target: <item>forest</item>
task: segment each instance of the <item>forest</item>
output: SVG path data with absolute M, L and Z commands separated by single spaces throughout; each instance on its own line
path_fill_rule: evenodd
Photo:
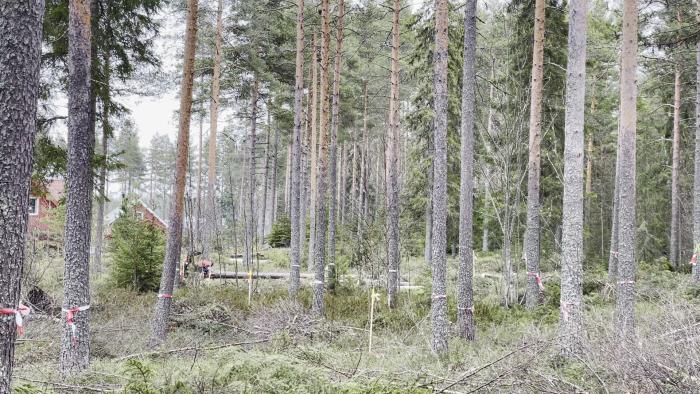
M 682 0 L 0 0 L 0 394 L 71 393 L 657 393 L 700 393 L 700 5 Z

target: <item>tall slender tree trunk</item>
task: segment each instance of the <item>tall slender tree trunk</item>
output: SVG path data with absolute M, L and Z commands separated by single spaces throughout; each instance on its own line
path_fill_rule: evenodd
M 432 336 L 431 346 L 434 352 L 441 356 L 446 354 L 448 349 L 447 289 L 446 284 L 446 234 L 447 204 L 447 119 L 448 102 L 447 81 L 448 47 L 448 0 L 435 0 L 436 29 L 435 34 L 435 47 L 433 60 L 434 66 L 434 85 L 435 95 L 434 99 L 435 111 L 434 138 L 434 158 L 433 162 L 434 172 L 433 199 L 432 254 L 432 278 L 433 282 L 431 300 Z
M 613 203 L 611 215 L 612 222 L 611 225 L 610 244 L 608 266 L 608 281 L 613 287 L 617 279 L 618 263 L 618 253 L 619 247 L 618 243 L 619 237 L 619 197 L 620 189 L 619 185 L 620 175 L 620 152 L 619 148 L 621 141 L 620 125 L 618 123 L 618 131 L 616 160 L 614 180 Z
M 336 44 L 334 64 L 331 119 L 330 154 L 329 172 L 328 180 L 330 184 L 329 194 L 330 200 L 328 231 L 328 276 L 329 278 L 328 287 L 330 291 L 334 291 L 336 284 L 336 266 L 335 262 L 336 246 L 336 237 L 337 215 L 339 199 L 336 192 L 343 186 L 337 184 L 337 178 L 338 131 L 340 120 L 339 116 L 340 110 L 340 93 L 342 54 L 343 47 L 345 7 L 344 0 L 338 0 L 338 14 L 336 36 Z
M 264 165 L 263 190 L 263 195 L 260 204 L 262 204 L 259 214 L 260 215 L 258 223 L 259 223 L 258 234 L 260 244 L 264 244 L 266 235 L 265 231 L 267 212 L 269 205 L 267 204 L 268 196 L 270 172 L 270 150 L 269 152 L 271 133 L 271 121 L 270 110 L 271 104 L 269 100 L 266 107 L 267 116 L 267 120 Z
M 182 85 L 180 95 L 179 128 L 177 143 L 177 155 L 174 180 L 175 188 L 171 204 L 166 249 L 159 291 L 159 295 L 154 312 L 151 345 L 157 345 L 163 342 L 166 336 L 166 330 L 172 303 L 172 296 L 178 262 L 181 250 L 186 181 L 189 150 L 189 133 L 191 117 L 193 83 L 194 73 L 194 62 L 196 46 L 197 28 L 198 0 L 187 0 L 187 14 Z
M 328 142 L 329 99 L 328 95 L 329 87 L 328 69 L 329 70 L 330 23 L 329 0 L 322 0 L 321 6 L 322 28 L 320 91 L 320 99 L 321 109 L 319 131 L 319 142 L 316 207 L 316 225 L 314 245 L 314 274 L 315 278 L 313 289 L 312 312 L 317 316 L 325 315 L 324 298 L 324 286 L 326 251 L 326 184 L 328 180 L 328 171 L 329 167 L 328 158 Z
M 585 190 L 585 194 L 589 196 L 592 192 L 592 178 L 593 156 L 593 136 L 589 134 L 588 138 L 586 156 L 586 167 Z M 593 114 L 593 109 L 590 113 Z
M 636 111 L 637 97 L 636 75 L 637 67 L 637 32 L 638 20 L 636 0 L 623 0 L 623 20 L 621 64 L 620 99 L 620 143 L 618 147 L 619 153 L 619 184 L 618 227 L 619 227 L 616 307 L 615 316 L 616 327 L 621 337 L 625 339 L 631 339 L 634 335 L 634 294 L 636 269 L 635 254 L 635 237 L 636 233 L 635 212 L 636 186 L 635 182 L 636 172 L 636 127 L 637 115 Z
M 697 258 L 697 254 L 700 253 L 700 39 L 696 44 L 696 88 L 695 141 L 694 166 L 693 210 L 693 255 Z M 700 281 L 700 267 L 696 264 L 692 264 L 692 277 L 694 282 Z M 697 6 L 696 23 L 700 23 L 700 0 L 697 0 Z
M 95 243 L 93 261 L 94 270 L 98 275 L 101 274 L 103 269 L 102 264 L 104 228 L 105 204 L 107 200 L 107 187 L 108 139 L 112 132 L 110 122 L 111 66 L 111 52 L 105 49 L 103 62 L 104 96 L 102 99 L 102 126 L 101 153 L 104 160 L 100 169 L 99 182 L 98 208 L 95 232 Z M 108 2 L 104 5 L 108 8 L 104 12 L 108 28 L 109 25 L 110 6 Z
M 210 129 L 208 150 L 207 195 L 205 208 L 206 212 L 205 229 L 203 243 L 203 250 L 202 257 L 206 259 L 210 258 L 209 253 L 216 237 L 216 202 L 217 154 L 218 119 L 220 103 L 220 84 L 222 55 L 223 5 L 223 0 L 218 0 L 217 5 L 215 43 L 215 49 L 212 80 L 210 111 Z
M 268 203 L 269 211 L 265 225 L 265 233 L 270 234 L 273 225 L 276 221 L 278 206 L 277 184 L 278 170 L 278 155 L 279 133 L 279 127 L 274 126 L 274 132 L 273 141 L 271 149 L 270 182 L 270 194 Z
M 587 12 L 587 0 L 573 0 L 569 5 L 569 25 L 566 94 L 563 216 L 561 287 L 560 300 L 560 323 L 559 330 L 562 350 L 565 354 L 572 355 L 580 353 L 583 340 L 582 291 L 583 269 L 583 220 L 584 198 L 583 190 L 584 150 L 584 126 L 586 66 Z
M 310 187 L 309 204 L 310 210 L 309 214 L 310 230 L 308 260 L 308 268 L 309 272 L 313 272 L 314 266 L 314 256 L 316 235 L 317 197 L 317 191 L 318 153 L 317 106 L 319 96 L 318 83 L 318 50 L 317 35 L 315 31 L 312 40 L 312 80 L 311 97 L 312 101 L 311 108 L 311 138 L 310 147 L 311 151 L 310 160 Z
M 433 183 L 434 169 L 432 159 L 428 170 L 427 191 L 425 218 L 425 237 L 424 256 L 425 260 L 428 265 L 432 265 L 432 251 L 433 215 L 433 204 L 432 200 L 433 192 Z M 428 152 L 435 150 L 431 147 Z
M 256 233 L 255 228 L 256 216 L 255 214 L 256 200 L 255 196 L 256 192 L 256 154 L 255 149 L 256 145 L 257 123 L 258 102 L 259 94 L 259 81 L 256 75 L 252 85 L 251 110 L 251 125 L 249 139 L 249 154 L 248 191 L 248 201 L 246 227 L 246 241 L 245 260 L 246 270 L 252 269 L 254 260 L 254 249 Z
M 7 0 L 0 3 L 0 87 L 0 111 L 2 119 L 0 126 L 0 200 L 3 207 L 0 211 L 0 259 L 3 263 L 0 269 L 0 313 L 0 394 L 10 394 L 16 335 L 17 330 L 15 314 L 20 312 L 21 279 L 23 271 L 33 153 L 36 125 L 37 104 L 39 92 L 42 21 L 44 10 L 44 1 Z
M 297 0 L 296 50 L 295 79 L 294 104 L 294 128 L 292 138 L 291 183 L 291 236 L 290 259 L 290 274 L 289 295 L 295 298 L 298 294 L 300 283 L 300 269 L 302 228 L 300 224 L 302 220 L 300 213 L 301 199 L 301 157 L 302 123 L 303 119 L 302 104 L 304 85 L 303 71 L 304 65 L 304 0 Z
M 670 241 L 670 260 L 676 272 L 680 267 L 679 257 L 680 247 L 680 227 L 679 222 L 680 218 L 679 183 L 680 151 L 680 117 L 681 95 L 681 78 L 679 65 L 676 65 L 674 75 L 674 103 L 673 126 L 672 151 L 671 191 L 671 218 Z
M 359 187 L 358 182 L 359 178 L 357 172 L 359 150 L 358 149 L 357 136 L 354 136 L 354 139 L 352 147 L 351 177 L 350 196 L 350 212 L 351 220 L 355 220 L 359 218 L 358 211 L 358 191 Z M 354 134 L 357 134 L 356 130 Z
M 545 0 L 536 0 L 535 5 L 534 38 L 531 84 L 531 98 L 529 132 L 528 190 L 527 205 L 527 226 L 525 243 L 526 251 L 527 278 L 526 307 L 531 308 L 538 304 L 540 299 L 540 289 L 538 284 L 541 280 L 539 270 L 540 242 L 540 157 L 543 75 L 544 37 L 545 25 Z
M 387 133 L 386 154 L 386 179 L 387 185 L 386 200 L 387 230 L 388 302 L 389 308 L 396 308 L 398 304 L 399 278 L 400 253 L 399 246 L 399 210 L 398 169 L 399 117 L 399 68 L 400 22 L 401 0 L 393 0 L 393 7 L 392 30 L 391 62 L 390 80 L 391 86 L 389 108 L 389 128 Z
M 65 242 L 64 297 L 64 319 L 68 309 L 87 306 L 90 302 L 89 273 L 90 245 L 93 182 L 92 173 L 92 159 L 94 148 L 94 130 L 91 124 L 93 119 L 91 85 L 92 50 L 91 45 L 91 2 L 86 0 L 71 0 L 69 4 L 69 84 L 68 141 L 67 198 Z M 60 370 L 65 374 L 72 374 L 84 370 L 89 365 L 89 309 L 75 313 L 75 326 L 79 334 L 74 339 L 69 325 L 65 324 L 61 343 Z
M 458 318 L 459 336 L 469 340 L 474 340 L 475 333 L 474 320 L 473 277 L 473 199 L 474 138 L 476 77 L 475 65 L 476 59 L 476 24 L 477 0 L 468 0 L 465 9 L 464 60 L 463 75 L 461 133 L 460 209 L 459 233 L 459 254 L 458 295 Z
M 285 167 L 285 188 L 284 193 L 285 213 L 291 214 L 292 174 L 292 162 L 293 160 L 292 155 L 293 147 L 292 141 L 290 141 L 287 148 L 287 151 Z

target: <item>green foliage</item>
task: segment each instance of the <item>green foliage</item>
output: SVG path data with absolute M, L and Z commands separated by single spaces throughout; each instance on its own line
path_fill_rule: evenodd
M 285 216 L 281 216 L 274 224 L 268 237 L 267 241 L 270 246 L 274 248 L 285 247 L 289 247 L 291 243 L 291 222 L 289 217 Z
M 108 249 L 112 257 L 112 269 L 111 280 L 118 287 L 131 289 L 140 292 L 157 291 L 159 284 L 162 264 L 164 257 L 164 250 L 165 242 L 163 233 L 149 222 L 139 218 L 125 200 L 119 217 L 112 226 L 112 238 L 109 243 Z

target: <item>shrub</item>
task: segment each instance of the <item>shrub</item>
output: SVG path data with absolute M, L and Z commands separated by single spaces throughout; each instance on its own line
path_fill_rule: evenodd
M 112 238 L 109 244 L 109 251 L 112 257 L 112 272 L 111 279 L 117 287 L 131 289 L 139 292 L 158 291 L 164 252 L 165 241 L 162 232 L 150 223 L 137 217 L 131 207 L 125 202 L 119 217 L 112 226 Z
M 281 247 L 289 247 L 291 243 L 291 222 L 288 216 L 282 216 L 275 222 L 273 226 L 270 234 L 267 241 L 270 246 L 274 248 Z

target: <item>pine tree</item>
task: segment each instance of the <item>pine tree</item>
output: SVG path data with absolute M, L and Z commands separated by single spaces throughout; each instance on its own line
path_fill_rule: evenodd
M 175 192 L 171 204 L 165 255 L 158 299 L 154 313 L 151 343 L 155 345 L 160 344 L 165 338 L 167 325 L 169 318 L 176 271 L 181 249 L 184 206 L 185 184 L 188 166 L 189 144 L 189 133 L 192 103 L 192 94 L 194 74 L 194 60 L 196 47 L 198 0 L 187 0 L 187 18 L 185 34 L 185 51 L 182 86 L 180 96 L 179 128 L 177 143 L 177 158 L 175 172 Z
M 617 284 L 615 318 L 616 327 L 620 336 L 624 339 L 631 339 L 634 334 L 634 294 L 636 269 L 635 254 L 635 244 L 636 228 L 635 221 L 636 185 L 636 156 L 637 88 L 636 83 L 637 61 L 637 32 L 638 20 L 636 0 L 625 0 L 623 4 L 623 20 L 620 89 L 620 135 L 618 148 L 619 154 L 619 177 L 618 181 L 619 193 L 618 218 L 619 234 L 618 264 L 616 276 Z
M 527 282 L 526 306 L 530 308 L 538 304 L 540 297 L 540 290 L 539 285 L 541 281 L 539 269 L 540 248 L 540 155 L 542 116 L 542 105 L 545 17 L 545 0 L 535 0 L 534 39 L 531 80 L 530 113 L 529 142 L 528 184 L 526 237 L 524 241 L 528 281 Z
M 86 0 L 71 0 L 69 4 L 69 47 L 68 54 L 69 68 L 68 101 L 68 162 L 66 186 L 67 190 L 67 202 L 65 242 L 64 295 L 64 318 L 75 308 L 88 308 L 90 303 L 89 266 L 93 183 L 92 170 L 92 159 L 94 148 L 94 131 L 92 121 L 91 64 L 91 3 Z M 75 332 L 65 323 L 61 343 L 60 370 L 67 375 L 79 372 L 87 368 L 90 360 L 89 321 L 90 311 L 88 309 L 74 313 Z
M 446 276 L 447 198 L 447 125 L 448 98 L 447 81 L 448 55 L 448 0 L 435 0 L 435 7 L 436 28 L 435 33 L 434 72 L 435 107 L 434 146 L 434 180 L 432 201 L 433 205 L 432 213 L 433 217 L 432 236 L 432 271 L 433 283 L 431 299 L 432 337 L 432 351 L 441 356 L 447 353 L 448 347 L 447 337 L 448 333 Z
M 583 211 L 584 121 L 586 74 L 587 0 L 573 0 L 569 5 L 569 29 L 565 124 L 565 144 L 563 218 L 562 261 L 560 304 L 560 334 L 562 350 L 570 355 L 578 354 L 582 349 L 583 331 L 582 283 L 583 279 Z
M 0 179 L 0 199 L 6 207 L 0 210 L 0 258 L 2 265 L 0 272 L 0 308 L 10 310 L 0 315 L 0 394 L 10 394 L 16 334 L 15 315 L 20 308 L 21 280 L 23 271 L 29 200 L 29 189 L 32 170 L 32 158 L 36 129 L 37 103 L 39 95 L 39 80 L 42 28 L 41 24 L 44 11 L 44 1 L 7 0 L 0 3 L 0 87 L 0 111 L 3 120 L 0 124 Z
M 477 0 L 469 0 L 465 8 L 464 60 L 463 73 L 462 108 L 461 135 L 461 166 L 459 240 L 459 258 L 460 262 L 458 284 L 458 320 L 460 337 L 470 340 L 474 340 L 475 333 L 474 318 L 473 282 L 473 237 L 474 145 L 475 103 L 476 89 L 476 39 L 477 33 L 476 24 Z

